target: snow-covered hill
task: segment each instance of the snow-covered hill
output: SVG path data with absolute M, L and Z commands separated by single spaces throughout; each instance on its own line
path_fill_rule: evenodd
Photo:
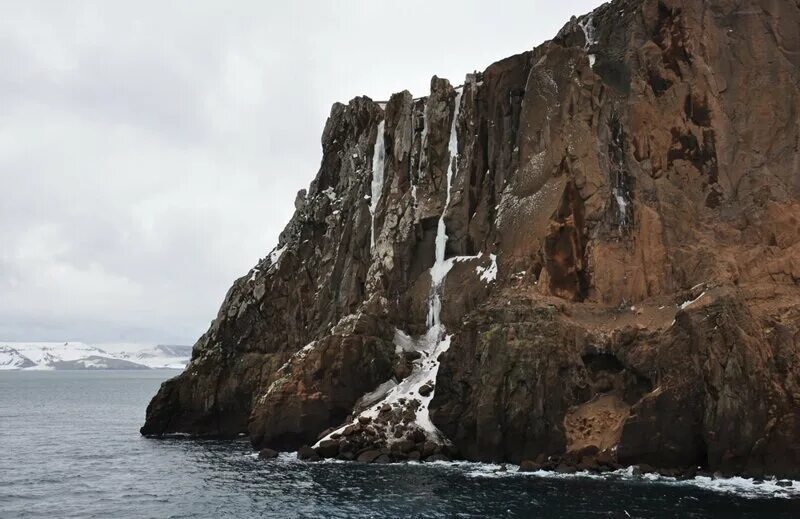
M 35 342 L 28 343 L 12 342 L 0 342 L 0 370 L 15 370 L 19 369 L 38 370 L 114 369 L 184 369 L 191 356 L 191 346 L 163 345 L 117 344 L 90 345 L 78 342 L 53 343 Z

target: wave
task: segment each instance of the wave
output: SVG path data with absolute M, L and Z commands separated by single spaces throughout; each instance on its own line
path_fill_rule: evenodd
M 680 479 L 652 473 L 636 473 L 632 467 L 601 473 L 582 471 L 571 473 L 562 473 L 546 470 L 527 472 L 520 472 L 518 465 L 460 461 L 451 461 L 419 462 L 414 461 L 402 463 L 407 466 L 414 466 L 460 472 L 470 478 L 509 478 L 578 479 L 590 479 L 691 487 L 719 493 L 732 494 L 746 498 L 785 498 L 789 499 L 800 498 L 800 480 L 772 479 L 759 480 L 751 478 L 698 476 L 688 479 Z M 297 459 L 296 452 L 281 452 L 273 462 L 294 464 L 305 463 Z M 325 464 L 350 465 L 356 462 L 327 459 L 315 463 Z M 247 453 L 248 457 L 257 458 L 258 453 Z M 381 465 L 388 469 L 396 464 Z

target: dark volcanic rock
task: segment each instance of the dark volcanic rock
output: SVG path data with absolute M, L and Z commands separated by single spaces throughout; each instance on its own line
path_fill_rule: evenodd
M 363 463 L 372 463 L 382 455 L 380 451 L 376 450 L 368 450 L 359 454 L 356 461 Z
M 312 448 L 308 446 L 303 446 L 298 449 L 297 456 L 299 460 L 314 462 L 321 459 L 317 452 Z
M 272 449 L 266 448 L 261 450 L 260 450 L 258 455 L 259 459 L 273 459 L 278 457 L 278 452 Z
M 187 433 L 231 437 L 247 431 L 255 447 L 295 449 L 334 427 L 337 437 L 317 446 L 327 454 L 366 461 L 460 455 L 469 459 L 522 462 L 557 470 L 603 470 L 633 463 L 685 477 L 687 470 L 800 477 L 800 124 L 800 7 L 794 0 L 615 0 L 568 22 L 553 40 L 469 75 L 458 90 L 447 79 L 432 78 L 430 96 L 418 99 L 403 91 L 382 105 L 362 97 L 333 107 L 322 137 L 323 164 L 309 189 L 298 194 L 295 214 L 279 238 L 279 246 L 233 285 L 212 325 L 195 346 L 186 372 L 164 383 L 148 407 L 142 434 Z M 407 344 L 427 331 L 432 290 L 441 297 L 441 319 L 450 347 L 434 359 Z M 453 264 L 438 291 L 431 275 L 441 217 L 446 230 L 445 256 Z M 386 394 L 405 381 L 418 381 L 414 394 L 386 403 Z M 438 363 L 438 372 L 415 379 L 418 369 Z M 417 428 L 427 414 L 439 432 Z
M 336 440 L 330 439 L 328 440 L 322 440 L 319 444 L 316 449 L 317 454 L 323 458 L 332 458 L 336 457 L 339 453 L 339 442 Z
M 433 386 L 430 384 L 424 384 L 424 385 L 420 387 L 418 393 L 419 391 L 420 396 L 426 397 L 426 396 L 430 395 L 433 391 Z

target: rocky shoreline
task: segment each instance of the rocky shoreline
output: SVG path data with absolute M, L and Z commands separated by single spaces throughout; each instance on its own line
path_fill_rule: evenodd
M 163 385 L 148 407 L 142 434 L 153 436 L 175 433 L 232 438 L 247 434 L 255 450 L 300 451 L 306 460 L 340 458 L 375 462 L 444 459 L 510 463 L 553 470 L 613 470 L 634 465 L 683 476 L 695 472 L 800 478 L 800 95 L 800 6 L 793 0 L 615 0 L 568 22 L 551 41 L 467 75 L 461 87 L 435 76 L 426 98 L 402 91 L 383 104 L 362 96 L 333 107 L 322 136 L 323 163 L 309 189 L 298 192 L 294 215 L 273 250 L 233 284 L 209 330 L 196 342 L 188 370 Z
M 501 463 L 491 470 L 493 474 L 514 473 L 532 473 L 562 475 L 624 475 L 630 477 L 641 477 L 654 476 L 676 481 L 689 481 L 704 477 L 711 480 L 728 481 L 734 478 L 749 478 L 753 487 L 769 482 L 780 488 L 800 487 L 800 481 L 781 478 L 773 474 L 758 473 L 752 474 L 709 472 L 701 467 L 665 468 L 656 468 L 646 464 L 623 466 L 615 462 L 612 453 L 587 452 L 583 454 L 574 454 L 563 456 L 540 457 L 536 460 L 525 460 L 518 466 Z M 344 446 L 345 452 L 341 451 L 342 446 L 330 444 L 323 447 L 314 448 L 307 446 L 301 447 L 296 454 L 297 459 L 304 462 L 313 463 L 332 460 L 365 464 L 424 463 L 434 463 L 467 461 L 459 459 L 457 452 L 434 444 L 423 445 L 422 443 L 405 447 L 413 450 L 405 452 L 400 448 L 391 449 L 377 444 L 360 450 Z M 258 452 L 258 458 L 265 461 L 276 460 L 281 453 L 272 449 L 266 448 Z

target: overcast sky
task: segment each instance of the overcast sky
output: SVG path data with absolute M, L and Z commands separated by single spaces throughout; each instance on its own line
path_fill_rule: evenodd
M 229 285 L 272 248 L 292 211 L 295 193 L 314 178 L 321 158 L 320 134 L 332 103 L 363 94 L 379 100 L 404 89 L 425 96 L 432 74 L 460 83 L 465 74 L 553 37 L 570 16 L 590 11 L 599 0 L 451 1 L 408 0 L 294 1 L 137 2 L 0 0 L 0 340 L 193 343 L 213 318 Z

